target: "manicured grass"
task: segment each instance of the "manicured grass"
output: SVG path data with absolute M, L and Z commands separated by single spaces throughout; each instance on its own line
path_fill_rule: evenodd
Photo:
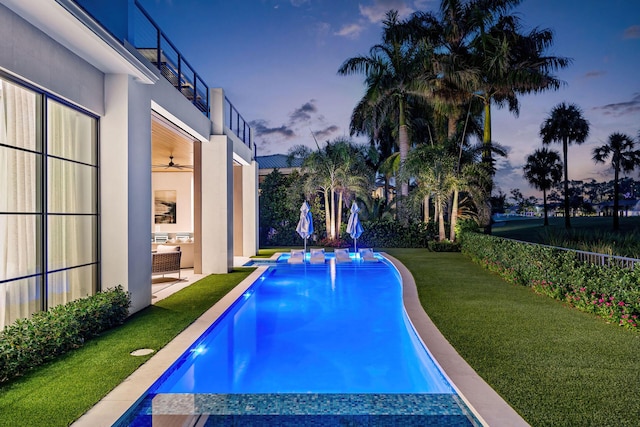
M 73 422 L 152 356 L 135 357 L 130 355 L 131 351 L 142 348 L 160 349 L 245 278 L 254 269 L 241 269 L 226 275 L 213 275 L 206 277 L 181 291 L 134 315 L 121 326 L 106 333 L 59 359 L 32 371 L 25 376 L 0 386 L 0 426 L 65 426 Z
M 637 395 L 640 385 L 640 334 L 607 323 L 592 315 L 567 308 L 555 300 L 534 294 L 529 288 L 511 285 L 457 253 L 434 253 L 419 249 L 387 249 L 389 253 L 401 260 L 411 271 L 416 280 L 422 305 L 440 330 L 469 364 L 533 426 L 637 426 L 640 419 L 640 400 Z
M 576 217 L 571 220 L 572 226 L 568 231 L 564 226 L 563 218 L 550 218 L 550 225 L 545 227 L 541 219 L 513 220 L 495 226 L 492 233 L 497 236 L 591 252 L 636 258 L 640 258 L 640 217 L 620 217 L 620 228 L 616 233 L 612 229 L 612 219 L 608 217 Z

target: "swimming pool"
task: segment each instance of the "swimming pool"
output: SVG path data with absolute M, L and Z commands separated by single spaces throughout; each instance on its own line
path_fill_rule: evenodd
M 284 425 L 332 425 L 347 422 L 353 425 L 368 425 L 377 416 L 393 425 L 479 425 L 431 358 L 414 331 L 403 309 L 401 284 L 397 270 L 389 262 L 365 263 L 357 259 L 353 263 L 337 264 L 332 260 L 323 265 L 298 265 L 278 264 L 269 268 L 152 386 L 142 400 L 121 419 L 117 425 L 147 425 L 173 422 L 175 417 L 205 417 L 208 426 L 233 422 L 237 425 Z

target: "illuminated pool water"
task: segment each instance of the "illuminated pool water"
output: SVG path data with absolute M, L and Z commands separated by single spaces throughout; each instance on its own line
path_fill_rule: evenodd
M 415 333 L 404 311 L 402 300 L 402 288 L 397 270 L 388 262 L 366 263 L 356 259 L 353 263 L 337 264 L 332 259 L 324 265 L 278 263 L 270 268 L 207 330 L 151 388 L 142 402 L 125 417 L 120 425 L 156 425 L 163 419 L 169 424 L 174 416 L 207 416 L 211 421 L 222 422 L 220 416 L 242 417 L 237 425 L 254 425 L 256 420 L 249 421 L 251 416 L 284 416 L 315 416 L 324 415 L 356 417 L 374 414 L 404 416 L 415 414 L 428 416 L 430 420 L 445 418 L 455 422 L 447 425 L 474 425 L 475 421 L 432 359 Z M 276 424 L 282 424 L 286 418 L 279 418 Z M 333 425 L 319 423 L 315 419 L 312 425 Z M 295 419 L 293 425 L 302 425 Z

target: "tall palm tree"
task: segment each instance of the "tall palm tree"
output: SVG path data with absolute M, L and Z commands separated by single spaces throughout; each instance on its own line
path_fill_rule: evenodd
M 561 82 L 551 73 L 558 69 L 566 67 L 571 61 L 567 58 L 546 55 L 553 42 L 553 33 L 547 29 L 535 29 L 527 33 L 523 32 L 519 19 L 509 12 L 523 0 L 441 0 L 439 14 L 423 13 L 415 14 L 410 22 L 408 31 L 426 39 L 434 45 L 436 68 L 438 77 L 434 98 L 448 106 L 449 126 L 449 139 L 453 134 L 457 120 L 464 112 L 463 106 L 469 103 L 469 97 L 475 97 L 482 101 L 484 118 L 482 163 L 493 174 L 494 169 L 493 144 L 491 122 L 491 104 L 501 107 L 506 106 L 517 116 L 519 112 L 519 95 L 560 88 Z M 483 219 L 486 231 L 490 233 L 490 217 Z M 490 197 L 492 181 L 488 181 L 485 193 Z M 490 212 L 487 204 L 482 211 Z
M 393 117 L 397 128 L 397 138 L 401 164 L 406 159 L 410 146 L 408 126 L 408 99 L 412 96 L 422 97 L 427 92 L 424 88 L 428 79 L 421 73 L 424 60 L 425 51 L 417 46 L 405 43 L 397 34 L 399 23 L 397 10 L 388 12 L 383 24 L 383 43 L 374 45 L 371 49 L 368 56 L 359 56 L 348 59 L 342 64 L 338 71 L 340 75 L 364 74 L 367 87 L 365 98 L 360 103 L 361 108 L 373 111 L 380 117 Z M 408 182 L 403 182 L 401 186 L 401 196 L 408 196 Z
M 544 144 L 549 144 L 554 142 L 563 144 L 564 193 L 564 205 L 565 227 L 570 229 L 569 183 L 568 176 L 568 146 L 573 143 L 581 144 L 587 140 L 590 128 L 589 123 L 583 116 L 581 109 L 576 104 L 567 104 L 563 102 L 554 107 L 541 126 L 540 135 Z
M 593 160 L 597 163 L 604 163 L 610 156 L 612 167 L 614 171 L 614 185 L 613 196 L 614 200 L 613 215 L 613 230 L 619 230 L 619 178 L 620 172 L 631 172 L 636 166 L 640 165 L 640 150 L 634 150 L 635 146 L 634 140 L 626 134 L 616 133 L 610 135 L 607 143 L 599 147 L 594 148 L 593 153 Z
M 544 226 L 548 226 L 547 197 L 547 191 L 551 189 L 554 185 L 560 182 L 562 178 L 562 164 L 559 154 L 555 151 L 549 150 L 545 147 L 534 151 L 535 152 L 527 157 L 527 161 L 524 167 L 524 178 L 535 188 L 543 192 Z

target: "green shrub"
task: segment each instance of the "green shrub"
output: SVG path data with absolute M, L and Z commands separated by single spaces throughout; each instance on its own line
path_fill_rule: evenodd
M 460 242 L 452 242 L 448 240 L 442 241 L 429 241 L 428 246 L 429 249 L 435 252 L 460 252 Z
M 6 381 L 73 349 L 82 346 L 85 341 L 123 322 L 127 316 L 130 303 L 129 295 L 119 286 L 92 296 L 72 301 L 66 304 L 57 306 L 45 312 L 37 312 L 27 319 L 20 319 L 5 328 L 0 334 L 0 383 Z
M 365 247 L 407 248 L 426 248 L 429 241 L 435 239 L 435 235 L 432 223 L 428 225 L 422 222 L 415 222 L 407 224 L 402 224 L 395 221 L 371 221 L 363 222 L 364 231 L 358 239 L 358 247 Z
M 525 243 L 477 233 L 464 233 L 462 240 L 462 252 L 478 263 L 512 283 L 530 287 L 536 292 L 557 299 L 581 310 L 595 314 L 611 322 L 627 328 L 638 329 L 640 314 L 640 269 L 631 270 L 615 266 L 602 266 L 580 261 L 574 252 L 546 246 Z

